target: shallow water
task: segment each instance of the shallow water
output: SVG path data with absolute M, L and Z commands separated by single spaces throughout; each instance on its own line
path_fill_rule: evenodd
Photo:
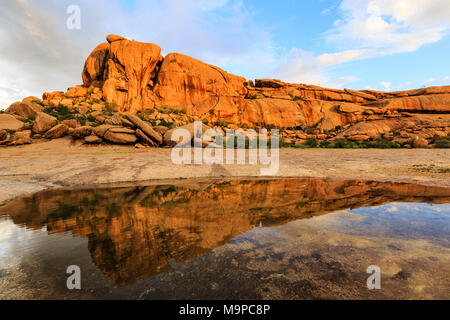
M 311 179 L 285 179 L 281 180 L 265 180 L 198 182 L 100 189 L 46 191 L 15 200 L 0 209 L 0 299 L 297 299 L 450 299 L 450 189 L 409 184 Z M 81 290 L 68 290 L 66 268 L 74 264 L 81 268 Z M 377 265 L 381 270 L 381 290 L 367 289 L 367 267 Z

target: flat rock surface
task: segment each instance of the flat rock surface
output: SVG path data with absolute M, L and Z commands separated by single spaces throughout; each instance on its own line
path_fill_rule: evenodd
M 133 146 L 90 146 L 82 145 L 82 141 L 73 142 L 69 137 L 45 142 L 37 142 L 31 145 L 15 147 L 0 147 L 0 204 L 15 197 L 48 188 L 71 187 L 100 184 L 137 183 L 152 180 L 219 178 L 260 177 L 261 165 L 177 165 L 172 163 L 171 158 L 172 149 L 152 148 L 137 149 Z M 405 182 L 450 187 L 450 149 L 280 149 L 280 167 L 276 177 L 311 177 L 345 179 L 360 179 Z

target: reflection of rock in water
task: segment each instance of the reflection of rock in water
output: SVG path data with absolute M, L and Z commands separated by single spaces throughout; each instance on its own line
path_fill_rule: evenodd
M 49 233 L 71 232 L 75 235 L 89 237 L 89 250 L 96 265 L 121 287 L 170 269 L 170 259 L 183 262 L 203 255 L 215 248 L 227 243 L 236 236 L 250 230 L 262 222 L 262 226 L 273 226 L 342 209 L 376 205 L 395 201 L 443 203 L 450 201 L 450 189 L 406 184 L 359 181 L 341 181 L 314 179 L 294 180 L 279 180 L 257 181 L 225 181 L 213 183 L 196 183 L 191 185 L 135 187 L 108 189 L 46 191 L 14 201 L 1 209 L 0 213 L 8 213 L 15 223 L 38 229 L 46 226 Z

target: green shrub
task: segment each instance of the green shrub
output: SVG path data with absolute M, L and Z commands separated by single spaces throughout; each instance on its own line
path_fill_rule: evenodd
M 161 106 L 157 108 L 160 113 L 167 114 L 173 113 L 174 114 L 186 114 L 186 109 L 177 109 L 166 106 Z
M 305 101 L 306 99 L 304 97 L 300 96 L 294 96 L 293 99 L 293 101 Z
M 167 129 L 171 129 L 175 126 L 174 125 L 173 123 L 169 123 L 162 120 L 159 120 L 159 123 L 158 120 L 151 120 L 153 121 L 149 121 L 152 126 L 163 126 L 169 128 Z
M 114 101 L 110 103 L 106 103 L 104 109 L 104 114 L 111 116 L 113 116 L 111 115 L 119 110 L 119 108 L 118 104 Z
M 214 124 L 215 126 L 224 127 L 228 126 L 228 123 L 224 120 L 219 120 L 218 122 L 217 120 Z
M 77 122 L 80 123 L 81 126 L 85 126 L 86 124 L 86 118 L 83 116 L 79 116 L 77 117 L 76 118 Z
M 32 100 L 31 102 L 41 105 L 43 107 L 45 107 L 45 105 L 42 101 L 38 100 Z
M 316 139 L 316 138 L 311 137 L 307 139 L 308 140 L 303 143 L 304 146 L 310 148 L 314 148 L 318 147 L 318 143 Z
M 55 107 L 51 107 L 49 106 L 44 108 L 43 111 L 44 112 L 56 118 L 60 121 L 69 120 L 69 119 L 73 119 L 75 118 L 73 113 L 67 108 L 69 107 L 60 104 L 59 105 Z
M 444 138 L 437 139 L 435 142 L 435 148 L 450 148 L 450 137 L 442 137 Z

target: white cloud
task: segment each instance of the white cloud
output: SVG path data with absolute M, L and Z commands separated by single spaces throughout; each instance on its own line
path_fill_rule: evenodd
M 350 50 L 337 53 L 327 54 L 323 54 L 319 56 L 315 56 L 312 52 L 305 51 L 297 48 L 292 48 L 289 53 L 282 57 L 280 62 L 275 71 L 276 76 L 288 82 L 297 82 L 328 86 L 333 87 L 340 87 L 358 80 L 357 78 L 352 76 L 340 77 L 334 77 L 326 71 L 327 68 L 334 65 L 339 64 L 358 59 L 364 55 L 365 50 Z
M 275 73 L 279 77 L 285 76 L 287 80 L 295 82 L 310 82 L 324 85 L 332 83 L 337 84 L 346 84 L 346 82 L 336 81 L 330 71 L 330 67 L 347 62 L 406 52 L 415 51 L 424 45 L 442 40 L 450 29 L 450 0 L 342 0 L 338 10 L 341 14 L 341 18 L 335 21 L 333 28 L 324 34 L 326 42 L 333 45 L 342 50 L 334 53 L 325 54 L 315 57 L 313 53 L 295 49 L 291 50 L 287 57 L 283 57 Z M 382 85 L 387 90 L 393 85 L 386 82 Z
M 394 206 L 389 207 L 387 210 L 386 208 L 386 212 L 397 212 L 399 211 L 398 207 Z
M 386 90 L 390 90 L 390 89 L 392 85 L 392 83 L 390 82 L 380 82 L 380 86 L 381 86 Z
M 446 0 L 344 0 L 339 7 L 343 15 L 342 19 L 336 22 L 335 27 L 327 33 L 327 40 L 346 48 L 350 46 L 355 48 L 372 50 L 374 55 L 381 55 L 411 51 L 415 51 L 425 44 L 440 41 L 450 28 L 450 1 Z
M 441 85 L 450 85 L 450 76 L 444 76 L 446 77 L 438 78 L 430 78 L 424 79 L 422 85 L 426 86 Z

